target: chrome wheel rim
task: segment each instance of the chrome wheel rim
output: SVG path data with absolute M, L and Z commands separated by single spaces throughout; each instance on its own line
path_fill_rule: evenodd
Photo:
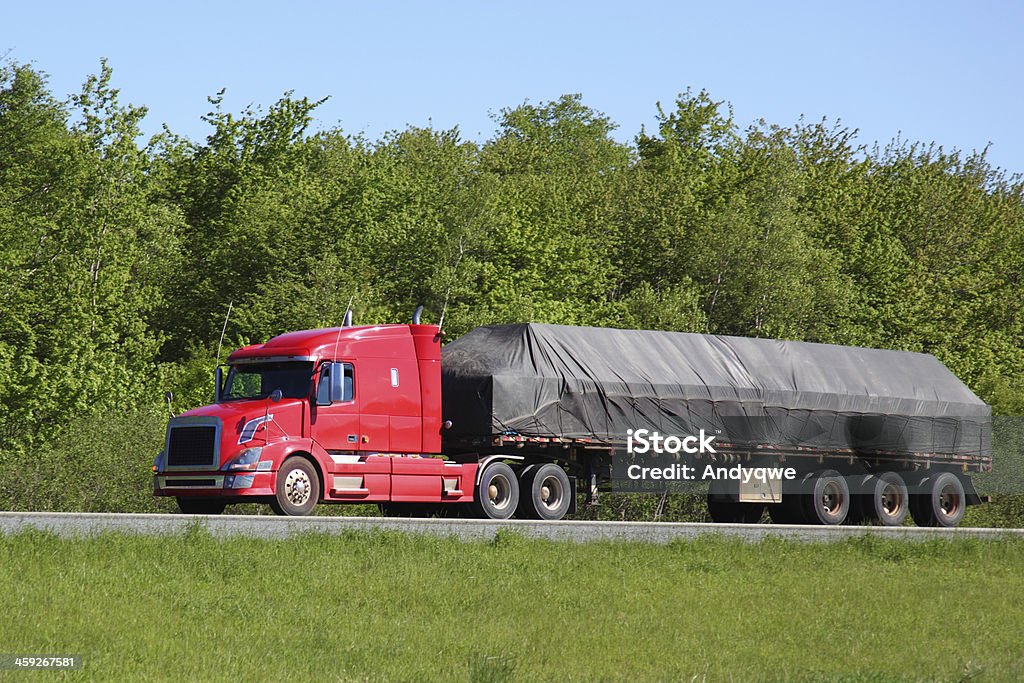
M 957 487 L 952 484 L 947 484 L 940 489 L 939 498 L 939 507 L 943 515 L 948 517 L 952 517 L 959 513 L 962 503 Z
M 490 506 L 496 510 L 502 510 L 508 507 L 510 503 L 512 494 L 512 486 L 509 480 L 502 474 L 496 474 L 491 479 L 488 486 L 488 499 Z
M 886 482 L 880 495 L 880 510 L 886 516 L 892 518 L 898 517 L 901 513 L 905 504 L 904 498 L 900 487 L 891 482 Z
M 828 481 L 823 488 L 820 501 L 821 506 L 825 514 L 830 517 L 837 515 L 841 510 L 844 500 L 844 495 L 840 486 L 835 481 Z
M 564 494 L 564 488 L 561 481 L 555 476 L 547 476 L 541 483 L 539 493 L 539 501 L 542 506 L 549 510 L 557 510 L 561 505 Z
M 300 507 L 304 505 L 309 501 L 312 490 L 312 486 L 311 481 L 308 475 L 304 470 L 296 468 L 290 471 L 287 476 L 285 482 L 285 496 L 289 503 L 295 506 Z

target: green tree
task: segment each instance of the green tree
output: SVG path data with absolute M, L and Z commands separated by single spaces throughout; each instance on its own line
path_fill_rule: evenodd
M 0 209 L 5 241 L 3 264 L 5 295 L 0 334 L 0 360 L 10 380 L 0 400 L 0 447 L 31 443 L 100 408 L 122 405 L 145 394 L 158 341 L 151 327 L 151 315 L 159 301 L 169 261 L 174 261 L 176 209 L 149 201 L 146 176 L 147 157 L 137 146 L 138 124 L 146 110 L 119 104 L 117 91 L 110 86 L 111 69 L 104 63 L 99 75 L 90 77 L 68 104 L 57 103 L 47 91 L 44 77 L 27 67 L 12 65 L 0 71 Z

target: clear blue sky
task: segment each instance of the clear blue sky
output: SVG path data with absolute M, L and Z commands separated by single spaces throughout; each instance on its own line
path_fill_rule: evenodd
M 744 127 L 759 118 L 784 125 L 825 116 L 861 130 L 861 142 L 887 141 L 896 135 L 971 151 L 991 143 L 989 161 L 1011 172 L 1024 171 L 1024 137 L 1019 119 L 1024 109 L 1024 3 L 1005 0 L 910 2 L 657 2 L 646 0 L 571 2 L 520 0 L 513 2 L 215 2 L 17 2 L 0 6 L 0 54 L 46 71 L 55 94 L 68 95 L 108 57 L 124 100 L 149 107 L 146 133 L 156 132 L 165 121 L 176 132 L 201 140 L 208 130 L 199 118 L 210 108 L 205 99 L 224 86 L 229 110 L 274 103 L 287 89 L 312 98 L 331 97 L 318 114 L 318 126 L 365 133 L 371 139 L 407 125 L 459 126 L 465 138 L 486 139 L 495 129 L 489 114 L 527 100 L 537 103 L 573 92 L 621 126 L 615 136 L 625 141 L 653 122 L 658 100 L 668 105 L 686 88 L 707 89 L 714 98 L 733 103 L 737 121 Z

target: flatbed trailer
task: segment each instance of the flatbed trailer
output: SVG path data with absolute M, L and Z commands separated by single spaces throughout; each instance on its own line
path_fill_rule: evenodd
M 227 375 L 217 368 L 215 402 L 170 419 L 164 450 L 154 462 L 154 495 L 175 497 L 182 512 L 216 514 L 234 502 L 267 502 L 281 515 L 308 515 L 318 503 L 376 503 L 384 514 L 433 514 L 441 511 L 500 519 L 514 515 L 554 520 L 597 500 L 600 492 L 646 490 L 626 474 L 680 465 L 716 472 L 760 468 L 769 473 L 754 483 L 721 476 L 674 482 L 706 495 L 711 519 L 726 522 L 756 522 L 767 512 L 774 522 L 829 524 L 858 521 L 901 525 L 909 512 L 920 525 L 954 526 L 968 505 L 980 502 L 969 474 L 992 470 L 988 408 L 931 356 L 784 342 L 635 331 L 531 325 L 480 327 L 441 350 L 438 327 L 415 323 L 291 332 L 230 354 Z M 709 451 L 652 459 L 638 456 L 630 447 L 633 428 L 662 428 L 668 434 L 708 433 Z M 900 371 L 921 385 L 877 394 Z M 831 376 L 827 363 L 841 364 L 842 381 Z M 870 423 L 873 439 L 851 438 Z M 843 382 L 859 387 L 847 396 Z M 780 358 L 791 365 L 774 368 Z

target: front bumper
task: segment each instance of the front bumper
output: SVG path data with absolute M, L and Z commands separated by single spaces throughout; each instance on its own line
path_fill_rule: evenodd
M 154 477 L 154 496 L 194 496 L 207 498 L 214 497 L 262 497 L 274 495 L 275 472 L 266 471 L 230 473 L 205 471 L 207 472 L 192 472 L 156 473 Z

